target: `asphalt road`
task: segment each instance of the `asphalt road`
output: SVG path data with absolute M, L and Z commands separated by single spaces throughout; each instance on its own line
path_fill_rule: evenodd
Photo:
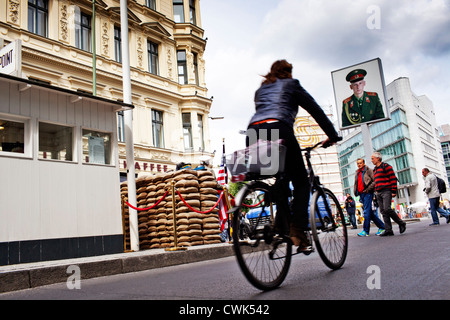
M 288 276 L 280 288 L 269 292 L 262 292 L 250 285 L 241 272 L 234 257 L 132 273 L 82 280 L 79 288 L 68 289 L 67 282 L 25 290 L 0 294 L 0 300 L 10 299 L 79 300 L 141 299 L 150 300 L 224 300 L 240 301 L 249 300 L 343 300 L 374 300 L 408 300 L 412 299 L 427 300 L 450 300 L 450 224 L 445 224 L 445 220 L 441 218 L 441 226 L 428 227 L 431 220 L 409 223 L 405 234 L 399 235 L 398 228 L 394 226 L 395 236 L 382 238 L 375 236 L 360 238 L 355 235 L 361 230 L 349 230 L 349 251 L 346 262 L 340 270 L 332 271 L 325 266 L 316 252 L 308 256 L 298 255 L 294 257 Z

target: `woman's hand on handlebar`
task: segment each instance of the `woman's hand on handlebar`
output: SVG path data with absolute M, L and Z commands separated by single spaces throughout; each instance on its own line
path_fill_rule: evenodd
M 336 144 L 337 141 L 341 141 L 342 139 L 342 137 L 337 137 L 337 140 L 336 138 L 334 139 L 328 138 L 322 142 L 322 146 L 323 148 L 327 148 L 335 144 Z

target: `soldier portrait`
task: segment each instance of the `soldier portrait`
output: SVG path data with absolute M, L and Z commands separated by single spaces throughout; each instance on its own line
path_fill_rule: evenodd
M 361 125 L 361 124 L 374 122 L 388 119 L 390 117 L 389 112 L 385 107 L 384 80 L 382 76 L 382 72 L 377 68 L 382 66 L 379 58 L 365 63 L 351 67 L 339 70 L 333 74 L 333 82 L 335 91 L 336 103 L 341 129 L 345 129 Z
M 366 70 L 362 69 L 354 69 L 346 76 L 346 81 L 350 83 L 350 88 L 354 93 L 343 101 L 342 112 L 342 127 L 345 127 L 370 121 L 380 119 L 385 117 L 382 104 L 378 95 L 376 92 L 370 92 L 364 91 L 366 84 L 364 79 L 367 74 Z

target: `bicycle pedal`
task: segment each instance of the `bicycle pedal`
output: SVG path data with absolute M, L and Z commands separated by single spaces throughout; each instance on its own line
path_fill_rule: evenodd
M 312 246 L 309 246 L 305 247 L 298 247 L 297 249 L 297 253 L 302 253 L 306 255 L 309 255 L 314 252 L 314 248 Z

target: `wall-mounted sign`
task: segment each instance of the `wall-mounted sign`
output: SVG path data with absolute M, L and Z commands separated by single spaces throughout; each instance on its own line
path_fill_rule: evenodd
M 21 40 L 17 40 L 12 42 L 6 46 L 0 49 L 0 73 L 6 74 L 14 76 L 21 77 L 21 49 L 22 45 Z

